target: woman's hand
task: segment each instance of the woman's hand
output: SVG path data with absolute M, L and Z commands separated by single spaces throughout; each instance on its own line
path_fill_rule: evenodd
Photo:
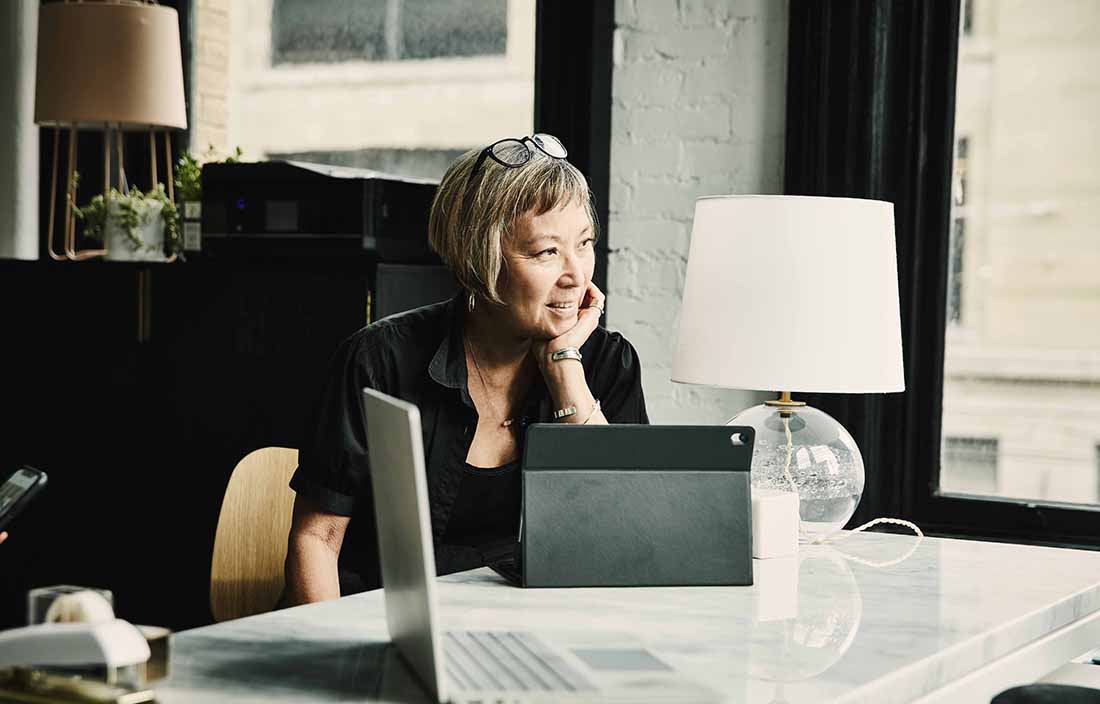
M 574 347 L 578 349 L 586 342 L 592 333 L 597 327 L 605 305 L 605 294 L 590 280 L 578 312 L 577 322 L 571 329 L 555 338 L 544 341 L 535 341 L 532 347 L 537 362 L 544 372 L 552 365 L 561 364 L 550 359 L 552 353 L 568 347 Z
M 582 300 L 577 322 L 571 329 L 555 338 L 545 341 L 536 341 L 531 347 L 557 408 L 575 407 L 576 411 L 573 415 L 565 417 L 561 422 L 572 423 L 588 422 L 598 424 L 607 423 L 606 419 L 596 405 L 596 401 L 589 389 L 582 364 L 574 359 L 554 361 L 550 358 L 554 352 L 571 347 L 579 349 L 588 339 L 597 326 L 603 312 L 605 296 L 591 281 Z
M 2 543 L 6 540 L 8 536 L 8 532 L 0 532 L 0 543 Z

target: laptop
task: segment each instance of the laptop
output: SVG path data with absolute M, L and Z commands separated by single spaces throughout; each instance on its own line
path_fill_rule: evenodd
M 366 388 L 363 393 L 384 592 L 387 626 L 397 651 L 429 694 L 438 702 L 472 703 L 499 702 L 718 702 L 723 698 L 715 691 L 690 680 L 628 635 L 581 631 L 575 634 L 522 631 L 443 631 L 440 620 L 420 418 L 417 406 Z

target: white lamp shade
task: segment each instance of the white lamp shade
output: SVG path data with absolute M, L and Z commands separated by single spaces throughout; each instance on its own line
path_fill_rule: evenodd
M 136 2 L 56 2 L 41 5 L 39 17 L 35 122 L 41 125 L 103 128 L 107 122 L 126 129 L 161 127 L 185 129 L 187 125 L 178 17 L 176 9 Z
M 862 199 L 790 196 L 716 196 L 697 199 L 672 377 L 675 382 L 771 391 L 860 393 L 904 391 L 904 381 L 893 212 L 892 203 Z

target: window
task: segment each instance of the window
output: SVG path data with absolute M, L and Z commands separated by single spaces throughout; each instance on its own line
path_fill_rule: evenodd
M 966 245 L 966 226 L 969 213 L 967 198 L 969 192 L 968 171 L 969 137 L 962 136 L 956 139 L 956 145 L 952 185 L 953 203 L 954 209 L 949 246 L 948 281 L 947 304 L 948 309 L 947 318 L 949 324 L 960 325 L 963 319 L 962 297 L 963 293 L 963 279 Z
M 272 63 L 341 62 L 353 60 L 380 61 L 497 55 L 505 54 L 507 39 L 507 0 L 325 0 L 275 0 L 272 9 Z
M 963 0 L 962 5 L 962 17 L 961 28 L 964 36 L 969 36 L 973 34 L 974 26 L 974 3 L 978 0 Z
M 235 0 L 221 3 L 193 3 L 195 18 L 192 79 L 192 145 L 201 153 L 209 143 L 225 154 L 240 146 L 246 159 L 293 159 L 367 168 L 397 175 L 439 179 L 457 155 L 505 136 L 530 134 L 534 119 L 535 0 Z
M 998 459 L 998 439 L 992 438 L 945 437 L 941 457 L 941 490 L 954 493 L 991 495 L 997 493 Z
M 954 217 L 950 237 L 950 247 L 948 274 L 948 293 L 947 297 L 948 313 L 948 322 L 952 324 L 960 324 L 962 320 L 962 288 L 965 247 L 965 231 L 966 219 L 962 217 Z
M 367 168 L 389 173 L 418 178 L 438 178 L 455 159 L 464 152 L 460 149 L 452 149 L 410 148 L 408 149 L 356 149 L 329 151 L 284 152 L 272 151 L 267 154 L 270 159 L 303 161 L 350 167 Z
M 1100 84 L 1091 78 L 1100 38 L 1093 30 L 1100 21 L 1100 3 L 1062 3 L 1051 12 L 1036 13 L 1031 5 L 963 2 L 956 94 L 956 144 L 947 280 L 942 429 L 944 439 L 939 478 L 940 495 L 977 494 L 1055 504 L 1100 505 L 1100 470 L 1094 438 L 1100 415 L 1100 240 L 1096 235 L 1100 214 L 1100 142 L 1096 138 L 1094 116 L 1100 109 Z

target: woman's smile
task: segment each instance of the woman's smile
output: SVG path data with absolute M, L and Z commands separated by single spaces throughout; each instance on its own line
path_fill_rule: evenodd
M 560 303 L 550 303 L 545 306 L 558 315 L 564 317 L 576 315 L 577 311 L 577 304 L 574 302 L 564 302 Z

